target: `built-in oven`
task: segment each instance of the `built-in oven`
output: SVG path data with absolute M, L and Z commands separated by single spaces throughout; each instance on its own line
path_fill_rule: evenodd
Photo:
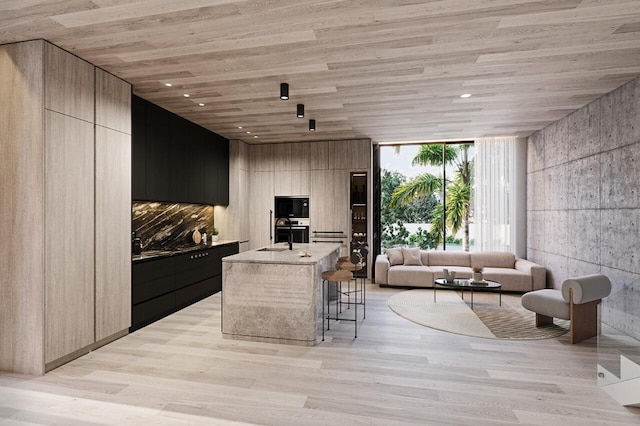
M 301 197 L 277 196 L 275 199 L 275 218 L 282 218 L 286 217 L 290 218 L 309 218 L 309 197 Z
M 288 242 L 291 236 L 293 243 L 309 243 L 309 218 L 291 218 L 281 217 L 276 220 L 275 227 L 275 243 Z

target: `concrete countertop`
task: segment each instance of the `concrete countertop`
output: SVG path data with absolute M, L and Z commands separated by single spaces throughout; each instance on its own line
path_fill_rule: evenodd
M 288 243 L 280 243 L 254 250 L 241 253 L 223 258 L 223 262 L 248 263 L 296 264 L 295 265 L 313 264 L 317 263 L 331 253 L 340 248 L 341 244 L 337 243 L 313 243 L 309 244 L 293 243 L 293 250 L 288 250 Z M 307 253 L 310 256 L 302 256 Z M 271 250 L 263 250 L 266 248 Z

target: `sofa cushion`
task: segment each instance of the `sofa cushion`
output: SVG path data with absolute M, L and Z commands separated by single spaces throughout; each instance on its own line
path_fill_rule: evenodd
M 433 287 L 433 273 L 428 266 L 410 266 L 398 265 L 400 266 L 395 266 L 389 269 L 388 274 L 388 285 L 424 287 Z
M 429 265 L 429 263 L 428 259 L 429 259 L 428 255 L 428 251 L 424 250 L 420 250 L 420 254 L 421 260 L 422 265 Z
M 465 252 L 441 251 L 430 251 L 428 257 L 429 266 L 433 265 L 440 266 L 464 266 L 469 267 L 471 266 L 469 253 Z
M 384 251 L 387 255 L 389 262 L 391 266 L 398 265 L 402 265 L 403 263 L 403 257 L 402 250 L 399 248 L 389 248 Z
M 543 289 L 524 294 L 521 299 L 522 306 L 527 309 L 545 316 L 569 320 L 570 318 L 570 306 L 563 298 L 560 290 L 548 289 Z
M 415 266 L 423 266 L 420 255 L 420 248 L 402 248 L 403 265 L 408 266 L 412 265 Z
M 483 270 L 483 278 L 486 279 L 496 281 L 502 284 L 503 291 L 513 291 L 524 292 L 532 290 L 532 276 L 530 275 L 514 269 L 504 268 L 485 267 Z
M 470 254 L 471 264 L 472 268 L 477 266 L 484 268 L 490 267 L 497 268 L 507 268 L 514 269 L 516 259 L 514 254 L 506 252 L 475 252 Z

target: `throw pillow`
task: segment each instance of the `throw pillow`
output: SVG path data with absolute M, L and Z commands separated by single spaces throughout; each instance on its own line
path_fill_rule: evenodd
M 391 266 L 398 265 L 402 265 L 403 263 L 403 253 L 401 249 L 399 248 L 390 248 L 385 250 Z
M 423 266 L 420 255 L 420 248 L 402 248 L 402 253 L 404 261 L 403 264 L 406 265 Z

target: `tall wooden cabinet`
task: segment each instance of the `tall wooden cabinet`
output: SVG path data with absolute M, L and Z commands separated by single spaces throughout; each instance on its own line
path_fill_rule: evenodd
M 95 68 L 90 64 L 42 40 L 0 46 L 0 97 L 4 104 L 0 112 L 0 156 L 4 163 L 0 171 L 0 231 L 7 239 L 0 251 L 0 370 L 31 374 L 41 374 L 96 346 L 96 341 L 112 339 L 126 332 L 130 302 L 119 305 L 125 294 L 130 295 L 130 163 L 119 163 L 130 158 L 130 110 L 128 102 L 123 104 L 115 93 L 131 92 L 128 84 Z M 118 137 L 104 136 L 116 131 Z M 99 85 L 108 81 L 108 87 Z M 120 129 L 113 129 L 126 122 Z
M 131 310 L 123 308 L 131 305 L 131 107 L 131 85 L 96 67 L 95 132 L 95 256 L 96 260 L 95 291 L 96 298 L 95 313 L 95 340 L 99 342 L 127 329 L 131 323 Z
M 257 145 L 247 145 L 245 155 L 249 161 L 248 182 L 240 182 L 239 166 L 234 165 L 232 187 L 249 193 L 250 214 L 248 216 L 250 242 L 249 248 L 257 248 L 271 243 L 269 236 L 272 231 L 275 218 L 269 216 L 269 211 L 274 209 L 274 196 L 310 196 L 310 238 L 313 238 L 313 231 L 342 232 L 344 247 L 341 255 L 346 255 L 349 249 L 348 244 L 351 233 L 350 172 L 370 171 L 371 165 L 371 142 L 368 138 L 360 140 L 330 141 Z M 232 201 L 229 208 L 239 211 Z

